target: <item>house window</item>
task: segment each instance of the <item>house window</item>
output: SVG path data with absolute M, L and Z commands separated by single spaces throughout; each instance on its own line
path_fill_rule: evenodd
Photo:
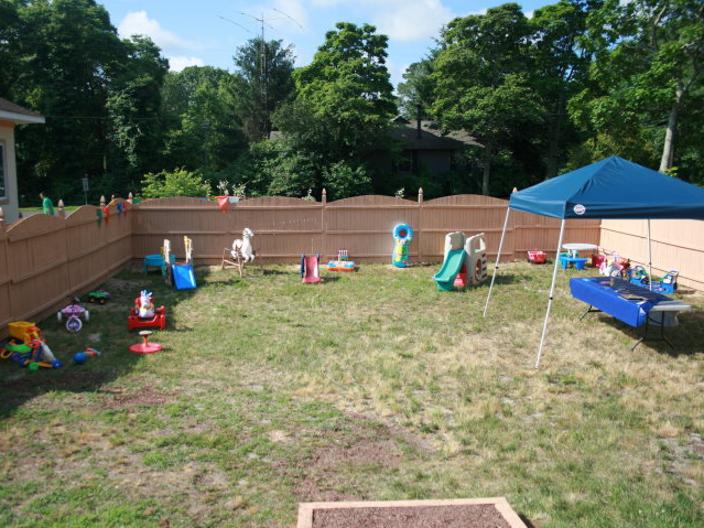
M 0 200 L 7 199 L 7 185 L 6 178 L 8 177 L 6 165 L 6 151 L 4 142 L 0 141 Z

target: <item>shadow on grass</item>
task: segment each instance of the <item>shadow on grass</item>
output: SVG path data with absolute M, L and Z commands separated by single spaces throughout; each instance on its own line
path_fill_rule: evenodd
M 518 515 L 523 522 L 526 526 L 528 528 L 537 528 L 529 519 L 528 517 L 521 513 L 518 513 Z
M 636 349 L 646 345 L 659 353 L 668 355 L 672 357 L 690 356 L 704 352 L 704 313 L 695 311 L 679 315 L 680 325 L 673 327 L 664 327 L 664 336 L 672 343 L 672 347 L 666 342 L 660 338 L 660 326 L 650 325 L 647 338 Z M 605 323 L 624 333 L 633 339 L 632 346 L 645 335 L 645 327 L 635 328 L 629 326 L 606 314 L 600 313 L 591 315 L 599 317 L 595 323 Z
M 146 274 L 140 271 L 125 270 L 98 287 L 110 292 L 113 298 L 104 305 L 85 304 L 91 310 L 91 320 L 85 323 L 80 333 L 72 335 L 67 333 L 63 324 L 52 317 L 37 322 L 43 333 L 46 341 L 64 365 L 58 369 L 44 369 L 34 372 L 21 368 L 11 361 L 0 361 L 0 384 L 3 396 L 0 400 L 0 419 L 9 416 L 18 408 L 35 398 L 49 392 L 69 392 L 74 393 L 95 392 L 126 375 L 139 365 L 142 357 L 128 351 L 129 345 L 141 341 L 137 330 L 131 332 L 127 331 L 127 318 L 136 298 L 143 289 L 151 291 L 156 305 L 165 305 L 167 317 L 167 333 L 185 333 L 195 331 L 187 326 L 181 326 L 173 307 L 190 300 L 198 290 L 177 290 L 166 283 L 159 272 Z M 78 365 L 73 362 L 73 353 L 84 350 L 88 345 L 101 351 L 101 356 L 88 359 L 86 364 Z M 196 270 L 197 284 L 203 284 L 210 271 L 206 268 L 200 268 Z M 159 333 L 155 330 L 155 342 Z

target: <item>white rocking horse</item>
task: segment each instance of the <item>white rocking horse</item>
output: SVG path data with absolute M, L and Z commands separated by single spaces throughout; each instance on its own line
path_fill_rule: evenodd
M 221 268 L 229 267 L 233 267 L 237 268 L 241 278 L 243 273 L 244 265 L 254 261 L 256 254 L 251 243 L 251 239 L 254 235 L 253 231 L 248 228 L 244 228 L 242 235 L 242 239 L 236 239 L 233 243 L 231 248 L 225 248 L 224 250 Z

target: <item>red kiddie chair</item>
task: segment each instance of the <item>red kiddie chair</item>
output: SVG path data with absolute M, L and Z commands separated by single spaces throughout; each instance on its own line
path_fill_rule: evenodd
M 140 296 L 135 299 L 134 305 L 131 309 L 130 314 L 128 317 L 128 330 L 148 328 L 157 328 L 163 331 L 166 327 L 166 317 L 165 308 L 163 305 L 158 307 L 153 310 L 154 314 L 152 317 L 144 318 L 139 316 L 139 311 L 147 292 L 143 292 Z M 150 303 L 151 301 L 151 295 L 149 292 L 148 297 Z

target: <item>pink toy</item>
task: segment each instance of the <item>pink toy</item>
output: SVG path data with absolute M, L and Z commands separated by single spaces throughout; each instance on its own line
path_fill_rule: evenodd
M 321 281 L 319 270 L 319 255 L 313 255 L 309 256 L 301 255 L 301 264 L 300 271 L 303 283 L 307 284 L 320 283 Z

